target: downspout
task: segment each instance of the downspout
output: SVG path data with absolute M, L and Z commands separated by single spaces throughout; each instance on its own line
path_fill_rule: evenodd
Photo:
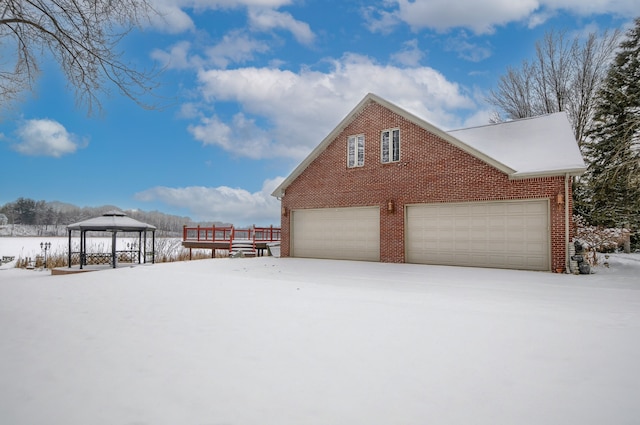
M 565 263 L 566 273 L 569 274 L 571 273 L 570 268 L 570 261 L 569 238 L 570 234 L 569 221 L 570 214 L 569 207 L 570 209 L 569 194 L 569 187 L 570 175 L 567 173 L 565 176 L 565 185 L 564 189 L 565 195 L 564 194 L 565 204 Z

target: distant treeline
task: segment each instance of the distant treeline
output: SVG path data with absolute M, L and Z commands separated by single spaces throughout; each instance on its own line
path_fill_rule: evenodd
M 0 207 L 0 225 L 12 225 L 49 226 L 55 227 L 64 226 L 102 215 L 109 211 L 116 210 L 121 211 L 131 218 L 156 226 L 160 232 L 168 234 L 181 234 L 183 226 L 189 226 L 200 225 L 205 226 L 216 225 L 228 225 L 228 223 L 216 222 L 194 222 L 191 218 L 166 214 L 158 211 L 124 210 L 112 205 L 108 205 L 97 207 L 80 207 L 70 204 L 58 202 L 37 201 L 21 197 Z

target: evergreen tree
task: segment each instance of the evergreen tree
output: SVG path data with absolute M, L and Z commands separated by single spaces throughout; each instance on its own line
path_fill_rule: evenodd
M 627 32 L 625 39 L 621 42 L 615 59 L 599 92 L 593 124 L 588 134 L 589 138 L 587 149 L 589 168 L 587 174 L 590 199 L 590 217 L 592 224 L 621 227 L 627 224 L 637 229 L 640 224 L 640 19 L 636 17 L 634 27 Z

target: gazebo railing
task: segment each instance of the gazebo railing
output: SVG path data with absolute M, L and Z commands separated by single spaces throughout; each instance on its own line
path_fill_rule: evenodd
M 70 256 L 71 260 L 71 265 L 79 265 L 82 259 L 82 265 L 112 265 L 113 254 L 105 252 L 92 252 L 82 253 L 78 251 L 72 251 Z M 138 250 L 133 250 L 130 249 L 126 250 L 116 250 L 116 259 L 117 263 L 138 263 L 139 259 L 138 258 L 139 254 Z M 140 255 L 147 255 L 143 262 L 151 262 L 154 257 L 154 252 L 147 252 Z

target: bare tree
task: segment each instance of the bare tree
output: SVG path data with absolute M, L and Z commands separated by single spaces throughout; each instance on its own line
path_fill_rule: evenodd
M 44 52 L 49 52 L 58 63 L 75 95 L 77 105 L 86 107 L 89 115 L 101 109 L 100 94 L 108 94 L 113 87 L 143 107 L 153 107 L 143 101 L 144 96 L 150 93 L 156 86 L 154 82 L 155 72 L 140 71 L 124 61 L 118 47 L 120 40 L 133 29 L 147 23 L 155 12 L 148 0 L 0 0 L 0 47 L 5 52 L 16 52 L 12 55 L 3 54 L 0 63 L 0 108 L 5 108 L 22 93 L 33 89 L 40 70 L 40 64 Z M 11 58 L 10 62 L 5 61 L 7 57 Z
M 544 38 L 536 43 L 536 56 L 532 61 L 524 60 L 520 68 L 508 68 L 507 73 L 499 78 L 497 88 L 489 93 L 488 101 L 505 114 L 498 113 L 495 120 L 518 119 L 562 111 L 566 111 L 572 124 L 576 139 L 582 148 L 585 140 L 585 131 L 591 122 L 596 94 L 606 75 L 609 66 L 613 58 L 620 34 L 618 30 L 611 32 L 606 32 L 599 36 L 593 33 L 584 39 L 579 36 L 569 39 L 565 32 L 551 31 L 545 34 Z
M 522 65 L 522 69 L 517 69 L 510 67 L 507 70 L 507 74 L 501 77 L 498 83 L 497 91 L 491 91 L 490 102 L 504 111 L 504 112 L 509 119 L 516 119 L 534 116 L 536 114 L 533 108 L 534 104 L 533 97 L 534 91 L 531 87 L 533 83 L 533 69 L 526 60 Z M 498 122 L 503 120 L 500 113 L 496 113 L 494 120 Z

